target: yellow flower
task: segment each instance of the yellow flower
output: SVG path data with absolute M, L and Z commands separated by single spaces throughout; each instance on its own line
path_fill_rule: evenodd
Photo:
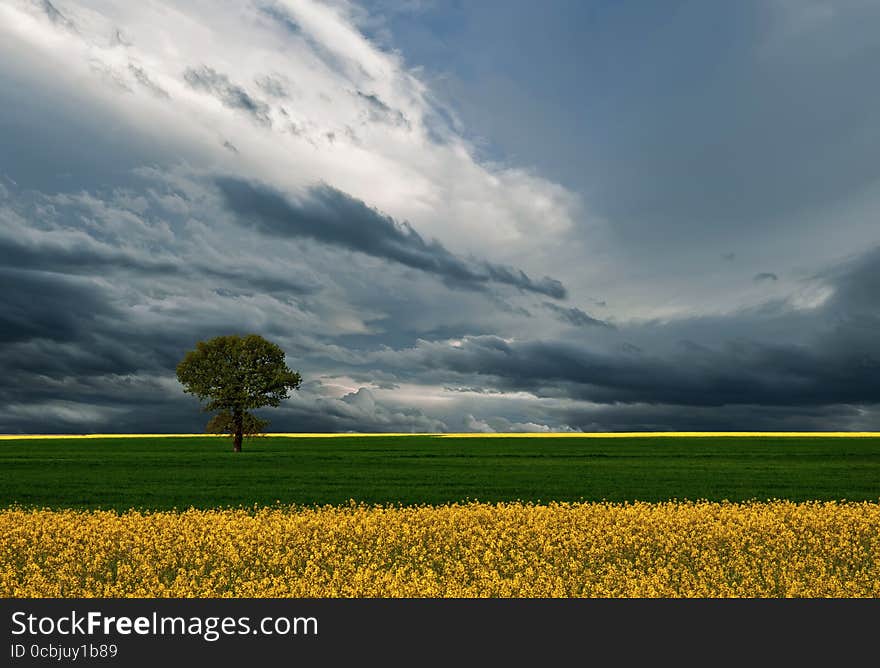
M 410 507 L 351 504 L 316 508 L 282 507 L 147 513 L 101 511 L 0 509 L 0 597 L 875 597 L 880 596 L 880 503 L 776 502 L 742 504 L 701 502 L 613 503 L 473 503 Z

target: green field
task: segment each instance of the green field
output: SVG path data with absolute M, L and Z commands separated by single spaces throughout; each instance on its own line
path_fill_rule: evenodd
M 353 500 L 371 503 L 432 504 L 465 500 L 584 501 L 656 501 L 672 499 L 744 500 L 777 498 L 795 500 L 880 500 L 880 438 L 667 437 L 647 438 L 441 438 L 429 436 L 349 437 L 329 438 L 264 438 L 246 442 L 244 453 L 232 454 L 228 441 L 214 438 L 0 440 L 0 506 L 160 509 L 275 504 L 338 504 Z

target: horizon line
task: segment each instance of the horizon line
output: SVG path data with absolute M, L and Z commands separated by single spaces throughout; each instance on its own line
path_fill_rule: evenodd
M 270 433 L 250 438 L 270 438 L 274 437 L 295 438 L 381 437 L 426 436 L 442 438 L 636 438 L 663 437 L 746 437 L 750 436 L 779 437 L 814 437 L 859 438 L 880 437 L 880 432 L 827 431 L 641 431 L 637 432 L 462 432 L 320 432 L 314 433 L 286 432 Z M 93 434 L 0 434 L 0 440 L 76 439 L 139 438 L 194 438 L 198 437 L 229 438 L 229 435 L 200 433 L 153 433 L 149 434 L 111 433 L 95 433 Z

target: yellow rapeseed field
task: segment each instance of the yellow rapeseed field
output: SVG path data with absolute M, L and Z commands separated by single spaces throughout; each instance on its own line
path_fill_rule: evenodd
M 411 507 L 349 506 L 312 508 L 266 508 L 143 513 L 137 512 L 8 509 L 0 511 L 0 597 L 880 597 L 880 503 L 776 502 L 745 504 L 698 502 L 635 503 L 465 504 Z

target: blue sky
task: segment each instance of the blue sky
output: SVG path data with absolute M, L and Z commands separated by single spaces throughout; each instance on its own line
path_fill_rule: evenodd
M 279 430 L 424 431 L 685 429 L 880 429 L 877 326 L 880 94 L 873 82 L 880 57 L 879 6 L 862 0 L 730 2 L 444 2 L 429 0 L 244 0 L 234 3 L 1 0 L 0 13 L 0 249 L 5 277 L 0 358 L 7 371 L 0 393 L 0 431 L 198 431 L 203 417 L 173 379 L 175 362 L 201 337 L 257 332 L 281 344 L 307 381 L 295 396 L 273 414 Z

